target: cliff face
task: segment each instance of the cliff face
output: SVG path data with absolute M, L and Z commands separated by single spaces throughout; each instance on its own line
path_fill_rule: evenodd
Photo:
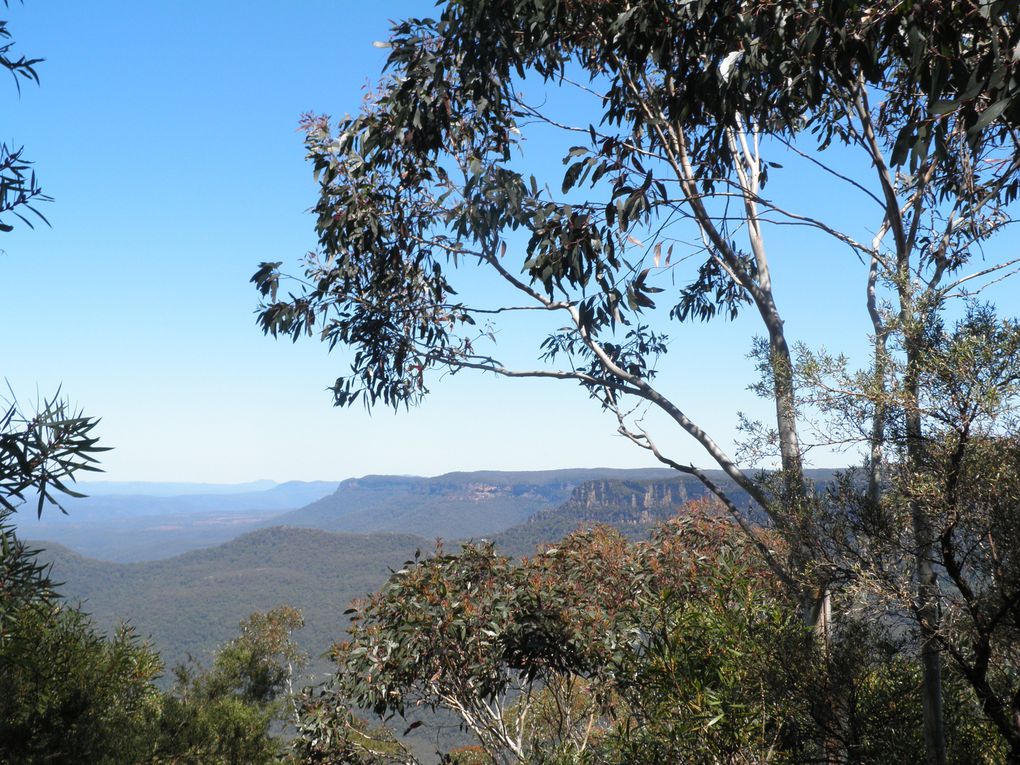
M 410 498 L 442 498 L 448 501 L 463 501 L 480 502 L 496 499 L 525 499 L 542 500 L 553 505 L 566 501 L 579 482 L 568 475 L 557 477 L 553 471 L 547 479 L 540 473 L 538 480 L 528 473 L 482 473 L 477 474 L 463 473 L 427 478 L 406 476 L 378 476 L 374 475 L 343 480 L 334 494 L 339 499 L 361 494 L 404 496 Z
M 612 509 L 623 512 L 646 513 L 659 513 L 676 509 L 690 498 L 686 482 L 681 480 L 641 482 L 604 480 L 586 482 L 575 488 L 569 502 L 581 509 L 601 518 L 605 510 Z
M 620 527 L 646 527 L 674 516 L 689 499 L 703 495 L 705 489 L 699 484 L 692 484 L 683 478 L 661 481 L 632 481 L 602 480 L 586 481 L 575 488 L 567 502 L 548 514 L 540 514 L 531 520 L 538 525 L 549 519 L 542 515 L 556 515 L 560 521 L 576 525 L 586 523 L 606 523 Z
M 580 527 L 601 524 L 613 526 L 628 538 L 644 538 L 656 525 L 683 512 L 683 506 L 690 500 L 703 496 L 706 490 L 700 482 L 687 476 L 676 475 L 667 479 L 635 480 L 597 479 L 584 481 L 575 486 L 569 498 L 557 507 L 537 513 L 521 524 L 491 537 L 504 554 L 519 556 L 532 554 L 541 545 L 557 541 Z

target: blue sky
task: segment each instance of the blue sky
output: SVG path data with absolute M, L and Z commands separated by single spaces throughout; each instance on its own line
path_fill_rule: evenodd
M 88 413 L 101 418 L 100 436 L 114 450 L 103 457 L 108 479 L 229 482 L 259 479 L 336 479 L 373 472 L 431 474 L 457 469 L 648 465 L 648 457 L 615 435 L 613 422 L 574 388 L 556 383 L 517 383 L 466 375 L 437 382 L 427 404 L 410 412 L 335 410 L 326 388 L 342 369 L 342 360 L 315 342 L 292 344 L 264 338 L 253 322 L 257 297 L 248 280 L 261 260 L 295 262 L 316 243 L 309 208 L 316 194 L 296 126 L 302 112 L 356 112 L 367 84 L 376 78 L 386 54 L 371 43 L 386 37 L 390 18 L 431 13 L 431 2 L 319 2 L 93 3 L 28 1 L 5 10 L 20 52 L 47 59 L 39 68 L 41 87 L 25 86 L 20 97 L 11 82 L 0 82 L 3 140 L 24 145 L 52 202 L 44 210 L 53 227 L 20 228 L 0 240 L 0 325 L 3 331 L 3 374 L 23 401 L 60 387 Z M 863 307 L 863 270 L 845 251 L 816 252 L 809 243 L 787 232 L 774 264 L 791 336 L 815 344 L 860 349 L 868 327 Z M 727 325 L 696 327 L 678 336 L 663 375 L 668 390 L 726 444 L 732 436 L 736 410 L 760 407 L 746 390 L 752 365 L 744 357 L 756 328 L 751 318 Z M 793 172 L 772 182 L 836 216 L 856 214 L 858 203 L 804 189 Z M 674 455 L 705 464 L 696 447 L 681 437 L 663 434 Z M 508 337 L 513 354 L 525 347 Z

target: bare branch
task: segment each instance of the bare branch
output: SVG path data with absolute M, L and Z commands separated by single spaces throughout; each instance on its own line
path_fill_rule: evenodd
M 819 160 L 814 156 L 800 150 L 793 143 L 781 136 L 772 136 L 779 141 L 790 150 L 799 156 L 815 165 L 825 172 L 853 186 L 861 191 L 877 203 L 884 210 L 886 206 L 885 203 L 870 190 L 862 184 L 849 177 L 838 172 Z
M 754 528 L 728 495 L 701 470 L 692 464 L 686 465 L 679 463 L 663 454 L 644 429 L 638 434 L 632 432 L 625 424 L 621 416 L 619 422 L 618 432 L 640 447 L 649 451 L 662 463 L 680 472 L 694 476 L 719 499 L 747 537 L 761 554 L 769 567 L 784 584 L 793 592 L 800 591 L 796 581 L 777 560 L 773 551 L 763 542 Z
M 948 293 L 966 283 L 982 277 L 1002 271 L 1020 263 L 1020 257 L 1018 257 L 997 265 L 986 268 L 961 278 L 941 288 L 940 291 L 944 294 Z M 1017 272 L 1017 269 L 1015 269 L 991 283 L 997 282 Z

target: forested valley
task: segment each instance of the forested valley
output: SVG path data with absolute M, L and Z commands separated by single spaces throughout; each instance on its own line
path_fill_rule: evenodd
M 8 386 L 0 426 L 0 763 L 272 763 L 356 765 L 721 764 L 1020 764 L 1020 322 L 1012 316 L 1020 265 L 1012 226 L 1020 192 L 1020 6 L 1012 0 L 444 0 L 390 26 L 383 71 L 341 119 L 310 112 L 299 121 L 314 185 L 314 251 L 251 264 L 252 333 L 322 348 L 339 370 L 325 389 L 337 411 L 405 415 L 468 377 L 480 391 L 527 385 L 570 390 L 647 468 L 574 468 L 579 423 L 532 400 L 521 433 L 552 416 L 557 429 L 531 446 L 534 471 L 488 470 L 413 477 L 400 465 L 346 481 L 165 488 L 95 483 L 110 450 L 96 416 L 61 389 L 28 401 Z M 0 143 L 0 237 L 46 224 L 51 200 L 36 173 L 27 148 Z M 0 64 L 19 89 L 39 84 L 43 58 L 21 52 L 6 21 L 0 23 Z M 712 389 L 710 372 L 739 369 L 754 406 Z M 434 452 L 459 442 L 456 417 L 416 446 Z M 823 343 L 810 330 L 827 310 L 840 318 Z M 335 438 L 368 443 L 354 425 Z

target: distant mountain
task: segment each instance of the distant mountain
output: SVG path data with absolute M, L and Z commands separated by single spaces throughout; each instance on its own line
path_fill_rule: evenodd
M 67 502 L 68 515 L 49 511 L 38 521 L 29 509 L 17 518 L 23 536 L 55 541 L 89 557 L 124 562 L 159 559 L 223 543 L 255 529 L 283 525 L 350 533 L 394 532 L 414 534 L 429 539 L 440 537 L 452 540 L 495 535 L 535 519 L 527 528 L 513 533 L 537 541 L 559 538 L 568 529 L 570 518 L 557 510 L 579 486 L 590 481 L 676 481 L 687 497 L 701 496 L 706 490 L 696 479 L 664 468 L 630 470 L 597 468 L 538 471 L 493 471 L 459 472 L 432 477 L 372 475 L 339 482 L 289 482 L 261 491 L 163 496 L 112 493 Z M 747 495 L 720 471 L 707 471 L 714 481 L 725 488 L 740 506 L 748 506 Z M 833 471 L 808 471 L 815 480 L 829 480 Z
M 81 484 L 76 488 L 87 495 L 82 498 L 64 498 L 61 503 L 69 513 L 87 513 L 96 518 L 110 518 L 140 515 L 160 515 L 170 512 L 205 512 L 209 511 L 232 512 L 254 509 L 282 511 L 303 506 L 335 491 L 339 483 L 323 481 L 305 482 L 293 481 L 279 484 L 268 482 L 267 488 L 238 491 L 221 491 L 199 492 L 183 491 L 179 494 L 166 493 L 173 484 L 153 484 L 151 493 L 146 490 L 148 484 L 119 484 L 123 491 L 95 491 L 104 484 Z M 184 487 L 207 486 L 203 484 L 179 484 Z
M 589 479 L 663 479 L 675 474 L 660 468 L 629 470 L 597 468 L 540 471 L 492 471 L 458 472 L 432 477 L 378 475 L 349 479 L 338 484 L 327 482 L 288 482 L 260 491 L 246 491 L 248 485 L 216 486 L 213 493 L 192 493 L 206 484 L 82 484 L 81 489 L 99 493 L 66 502 L 67 516 L 50 510 L 37 520 L 29 507 L 17 519 L 24 536 L 58 542 L 88 557 L 121 562 L 154 560 L 224 543 L 254 529 L 285 525 L 353 533 L 386 531 L 456 539 L 496 533 L 564 502 L 576 486 Z M 186 493 L 174 495 L 166 494 L 177 489 Z
M 229 484 L 182 482 L 148 482 L 86 481 L 78 484 L 82 491 L 90 496 L 103 496 L 125 494 L 153 496 L 177 496 L 199 494 L 231 494 L 249 492 L 266 491 L 278 485 L 274 480 L 259 480 L 250 482 Z
M 663 469 L 626 470 L 595 468 L 540 471 L 494 471 L 456 472 L 429 478 L 422 477 L 373 475 L 342 481 L 334 493 L 307 506 L 266 520 L 263 525 L 281 524 L 355 533 L 396 531 L 434 538 L 458 539 L 496 533 L 525 521 L 535 514 L 555 507 L 568 499 L 578 485 L 588 480 L 633 479 L 662 479 L 675 475 L 674 471 Z
M 118 484 L 118 490 L 65 501 L 66 515 L 49 507 L 38 519 L 30 502 L 16 517 L 19 529 L 24 536 L 58 542 L 88 557 L 125 562 L 165 558 L 191 550 L 221 544 L 257 527 L 260 522 L 281 512 L 303 506 L 331 493 L 338 485 L 333 482 L 291 482 L 280 484 L 268 482 L 270 487 L 264 490 L 172 495 L 159 494 L 173 486 L 196 487 L 201 484 L 152 484 L 153 494 L 121 492 L 128 489 L 144 491 L 150 484 Z M 81 484 L 82 491 L 93 492 L 99 487 L 111 488 L 105 484 Z
M 347 621 L 341 615 L 350 600 L 375 590 L 419 548 L 425 554 L 434 550 L 435 532 L 418 535 L 386 533 L 356 534 L 286 526 L 260 529 L 223 544 L 161 560 L 128 564 L 97 561 L 50 542 L 34 542 L 45 549 L 42 559 L 53 562 L 53 575 L 67 599 L 80 600 L 103 628 L 110 629 L 121 619 L 129 619 L 143 635 L 152 635 L 169 665 L 182 660 L 188 655 L 208 656 L 232 634 L 238 622 L 252 611 L 287 602 L 304 610 L 308 625 L 301 635 L 302 646 L 316 656 L 342 635 Z M 373 491 L 390 498 L 397 514 L 400 504 L 391 498 L 412 494 L 429 500 L 412 505 L 422 514 L 439 507 L 442 500 L 454 498 L 457 510 L 477 504 L 489 509 L 514 496 L 521 504 L 547 502 L 546 498 L 566 495 L 566 501 L 494 536 L 502 553 L 531 554 L 539 542 L 553 542 L 582 523 L 609 522 L 636 536 L 647 531 L 656 520 L 671 516 L 698 489 L 683 480 L 582 480 L 589 471 L 522 474 L 487 473 L 453 474 L 435 479 L 372 477 L 342 484 L 349 498 L 371 500 Z M 473 535 L 448 535 L 451 541 Z

